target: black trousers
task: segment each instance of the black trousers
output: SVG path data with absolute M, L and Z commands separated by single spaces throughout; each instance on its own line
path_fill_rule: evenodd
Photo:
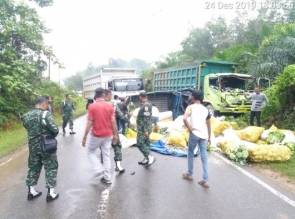
M 261 127 L 261 122 L 260 118 L 261 114 L 261 111 L 251 111 L 250 116 L 250 125 L 253 126 L 254 126 L 254 120 L 255 116 L 257 120 L 257 126 L 260 127 Z

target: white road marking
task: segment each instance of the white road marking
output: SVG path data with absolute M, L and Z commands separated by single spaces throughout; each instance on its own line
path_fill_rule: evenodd
M 5 162 L 1 164 L 0 163 L 0 167 L 8 163 L 12 160 L 13 160 L 13 157 L 11 158 Z
M 243 169 L 227 159 L 217 153 L 213 153 L 225 162 L 239 171 L 253 180 L 275 195 L 277 196 L 292 206 L 295 207 L 295 201 L 292 200 L 278 191 L 273 188 L 256 177 Z
M 115 176 L 117 175 L 115 171 L 113 174 L 112 180 L 112 184 L 111 185 L 107 184 L 105 185 L 105 189 L 103 190 L 101 194 L 97 212 L 98 212 L 98 217 L 99 219 L 103 219 L 105 217 L 105 213 L 107 208 L 108 198 L 109 198 L 109 194 L 111 190 L 114 186 L 115 184 L 116 178 Z

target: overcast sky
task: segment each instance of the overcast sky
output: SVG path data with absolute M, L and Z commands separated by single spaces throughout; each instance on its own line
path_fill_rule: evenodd
M 84 70 L 91 61 L 96 65 L 107 64 L 108 58 L 112 57 L 122 59 L 128 61 L 133 58 L 138 58 L 151 63 L 158 60 L 163 56 L 170 52 L 176 51 L 181 49 L 180 43 L 184 38 L 188 36 L 189 30 L 193 27 L 201 27 L 214 16 L 222 13 L 228 17 L 235 14 L 235 9 L 222 10 L 219 1 L 191 0 L 78 0 L 55 0 L 53 7 L 38 8 L 38 13 L 46 22 L 47 27 L 53 30 L 51 33 L 45 36 L 45 42 L 53 47 L 53 49 L 58 58 L 65 64 L 66 69 L 61 71 L 61 78 L 69 76 L 80 70 Z M 57 67 L 51 66 L 51 75 L 53 80 L 58 81 L 58 71 Z M 215 9 L 206 9 L 208 2 L 216 2 Z M 221 1 L 223 2 L 233 3 L 237 1 L 228 1 Z M 237 7 L 234 3 L 233 8 Z

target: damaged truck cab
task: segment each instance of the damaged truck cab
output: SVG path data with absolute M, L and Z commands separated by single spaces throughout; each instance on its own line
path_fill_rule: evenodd
M 206 60 L 183 66 L 175 67 L 164 69 L 157 69 L 154 74 L 154 92 L 171 90 L 174 91 L 178 91 L 189 88 L 202 90 L 204 94 L 204 99 L 203 104 L 208 108 L 212 115 L 219 113 L 244 113 L 251 110 L 251 102 L 244 97 L 245 92 L 252 93 L 256 86 L 260 86 L 262 90 L 267 88 L 271 85 L 267 78 L 255 78 L 253 75 L 236 73 L 237 71 L 237 63 L 230 62 Z

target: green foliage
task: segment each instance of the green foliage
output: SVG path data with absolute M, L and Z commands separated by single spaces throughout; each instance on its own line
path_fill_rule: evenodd
M 141 76 L 143 79 L 144 89 L 149 92 L 152 91 L 153 91 L 153 80 L 155 68 L 149 68 L 149 69 L 142 71 Z
M 162 69 L 160 68 L 165 68 L 182 65 L 188 63 L 195 61 L 192 58 L 180 51 L 177 52 L 172 52 L 167 55 L 164 59 L 165 60 L 156 62 L 157 68 Z
M 257 53 L 258 48 L 253 45 L 249 44 L 245 45 L 237 45 L 224 50 L 225 51 L 217 51 L 214 58 L 215 60 L 228 61 L 239 63 L 238 70 L 239 73 L 248 73 L 249 69 L 248 68 L 250 62 L 255 58 L 255 54 Z
M 50 6 L 52 6 L 53 2 L 53 0 L 33 0 L 34 1 L 41 7 Z M 33 1 L 31 0 L 29 0 L 31 1 Z
M 18 123 L 13 123 L 9 129 L 5 130 L 4 130 L 0 128 L 0 157 L 4 156 L 10 153 L 19 148 L 26 143 L 27 143 L 27 132 L 19 121 Z M 74 118 L 76 118 L 86 113 L 85 105 L 86 103 L 84 99 L 80 97 L 76 97 L 76 111 L 74 111 Z M 55 115 L 54 113 L 54 121 L 55 121 L 57 125 L 61 125 L 62 121 L 62 118 L 60 114 L 56 113 Z
M 44 59 L 50 58 L 56 64 L 62 65 L 53 53 L 52 49 L 44 44 L 43 39 L 43 35 L 49 32 L 44 23 L 39 17 L 35 9 L 31 8 L 23 2 L 10 0 L 2 0 L 0 6 L 0 95 L 0 127 L 5 128 L 10 127 L 10 124 L 20 118 L 21 115 L 25 113 L 32 104 L 33 99 L 39 94 L 39 88 L 42 87 L 43 81 L 42 73 L 47 67 Z M 37 3 L 42 6 L 47 6 L 51 4 L 52 0 L 38 0 Z
M 293 23 L 291 24 L 285 24 L 287 25 L 277 24 L 275 27 L 273 33 L 263 40 L 262 45 L 259 50 L 259 55 L 256 60 L 253 60 L 250 71 L 253 75 L 258 76 L 268 77 L 273 80 L 280 72 L 282 72 L 283 68 L 295 62 L 295 24 Z
M 270 125 L 274 124 L 279 127 L 294 130 L 295 128 L 294 120 L 295 114 L 295 65 L 290 65 L 285 68 L 282 74 L 278 75 L 275 80 L 274 85 L 265 93 L 269 98 L 270 102 L 268 106 L 264 110 L 262 116 L 263 120 L 270 126 Z

